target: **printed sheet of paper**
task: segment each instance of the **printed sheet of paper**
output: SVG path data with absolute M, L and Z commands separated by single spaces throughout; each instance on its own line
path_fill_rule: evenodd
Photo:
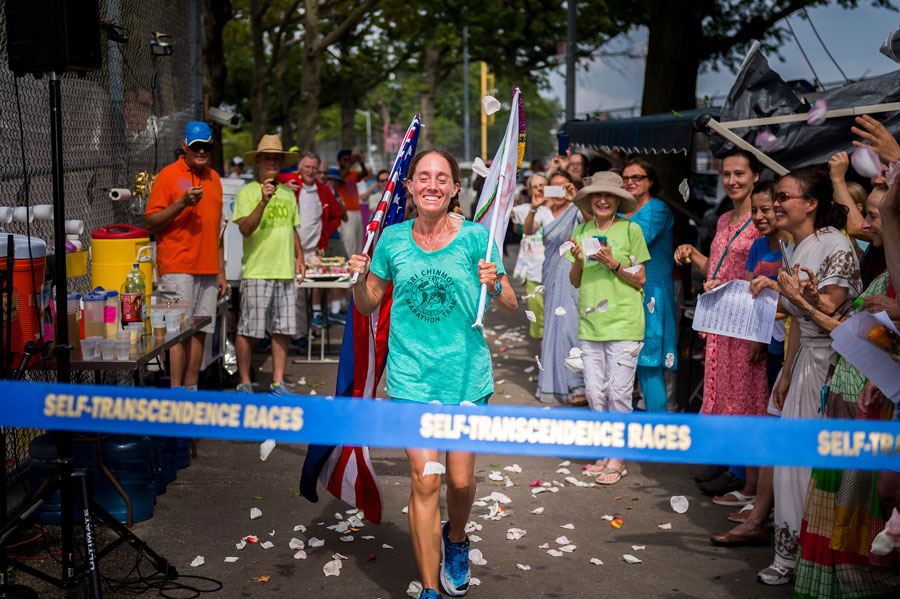
M 733 280 L 699 296 L 695 310 L 693 329 L 699 331 L 754 341 L 768 344 L 771 340 L 775 321 L 775 315 L 779 294 L 769 289 L 764 289 L 754 300 L 749 289 L 749 282 L 744 280 Z
M 897 330 L 891 322 L 885 311 L 874 315 L 866 312 L 859 312 L 830 333 L 833 340 L 832 347 L 871 381 L 890 399 L 896 404 L 900 399 L 900 365 L 892 359 L 887 351 L 880 348 L 866 339 L 872 328 L 880 324 Z

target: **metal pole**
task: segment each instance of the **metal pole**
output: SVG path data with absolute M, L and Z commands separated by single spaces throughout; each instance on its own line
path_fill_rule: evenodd
M 480 102 L 481 106 L 481 156 L 483 161 L 487 161 L 487 115 L 484 109 L 483 102 Z M 481 63 L 481 98 L 483 99 L 487 92 L 487 65 L 483 60 Z
M 566 121 L 574 120 L 575 116 L 575 93 L 576 65 L 575 48 L 576 34 L 577 0 L 567 0 L 567 29 L 566 52 Z
M 468 42 L 468 27 L 464 25 L 463 32 L 463 70 L 464 104 L 463 108 L 464 116 L 464 160 L 471 160 L 470 143 L 470 123 L 469 100 L 469 65 Z
M 67 282 L 64 242 L 66 238 L 65 229 L 63 156 L 62 147 L 62 116 L 60 79 L 58 73 L 49 73 L 50 132 L 51 152 L 51 168 L 54 215 L 54 235 L 58 245 L 57 254 L 62 259 L 57 259 L 54 284 L 56 288 L 56 335 L 57 381 L 61 383 L 67 383 L 71 381 L 70 367 L 68 320 L 64 317 L 67 312 Z

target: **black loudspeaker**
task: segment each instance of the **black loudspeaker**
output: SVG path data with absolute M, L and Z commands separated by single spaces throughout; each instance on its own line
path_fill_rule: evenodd
M 10 69 L 17 77 L 30 73 L 37 75 L 49 72 L 80 71 L 84 72 L 100 70 L 102 65 L 99 6 L 98 0 L 5 0 L 8 63 Z

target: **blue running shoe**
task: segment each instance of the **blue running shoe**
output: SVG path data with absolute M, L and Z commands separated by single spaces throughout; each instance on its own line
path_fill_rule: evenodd
M 269 393 L 273 395 L 295 395 L 291 392 L 290 392 L 283 382 L 270 384 Z
M 298 337 L 290 341 L 290 348 L 300 351 L 306 351 L 309 345 L 307 337 L 303 336 L 304 337 Z
M 343 325 L 346 325 L 347 315 L 348 314 L 341 312 L 337 313 L 333 313 L 328 316 L 329 321 Z
M 438 592 L 433 589 L 424 589 L 419 593 L 418 599 L 442 599 L 442 596 Z
M 321 315 L 319 316 L 314 316 L 311 321 L 311 326 L 314 328 L 320 329 L 324 327 L 324 321 L 322 316 Z
M 467 594 L 470 579 L 469 556 L 470 543 L 468 537 L 461 543 L 454 543 L 448 539 L 450 525 L 448 520 L 442 526 L 441 537 L 442 561 L 440 571 L 440 581 L 445 591 L 451 596 L 458 597 Z
M 254 393 L 254 391 L 251 383 L 245 383 L 237 386 L 236 391 L 238 393 Z

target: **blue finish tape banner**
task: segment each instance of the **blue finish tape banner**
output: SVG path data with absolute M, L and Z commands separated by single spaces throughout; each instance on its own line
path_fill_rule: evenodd
M 58 430 L 263 441 L 269 438 L 285 443 L 308 443 L 324 445 L 363 445 L 386 448 L 429 448 L 486 453 L 583 458 L 614 457 L 643 461 L 825 467 L 839 469 L 900 469 L 900 422 L 781 419 L 777 418 L 644 413 L 616 414 L 566 408 L 551 409 L 520 406 L 447 406 L 311 396 L 287 396 L 49 383 L 1 382 L 0 425 Z

